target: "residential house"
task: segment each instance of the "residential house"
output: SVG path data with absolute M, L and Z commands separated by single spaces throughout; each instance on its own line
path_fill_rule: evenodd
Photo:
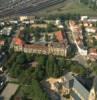
M 97 60 L 97 49 L 95 48 L 90 48 L 88 52 L 88 59 L 92 60 L 93 61 Z
M 18 24 L 18 20 L 10 20 L 9 22 L 12 24 Z
M 96 33 L 97 32 L 97 28 L 93 27 L 86 27 L 85 30 L 86 32 L 91 33 Z
M 13 38 L 13 46 L 16 52 L 17 51 L 23 51 L 24 41 L 22 39 L 18 38 Z
M 0 31 L 0 35 L 5 35 L 9 36 L 11 33 L 12 27 L 5 27 L 1 30 Z
M 20 21 L 28 20 L 27 19 L 29 18 L 26 16 L 21 16 L 19 17 Z
M 0 40 L 0 47 L 5 45 L 5 41 L 4 40 Z
M 64 41 L 64 33 L 60 31 L 59 31 L 55 33 L 56 39 L 59 41 L 57 42 L 63 43 Z
M 97 22 L 97 17 L 90 17 L 86 20 L 89 22 Z
M 88 16 L 81 16 L 81 21 L 87 20 L 88 18 Z

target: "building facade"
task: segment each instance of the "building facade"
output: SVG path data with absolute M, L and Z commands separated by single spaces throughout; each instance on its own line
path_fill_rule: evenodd
M 16 39 L 19 41 L 17 42 L 16 40 L 12 42 L 15 42 L 13 43 L 13 47 L 16 52 L 23 52 L 28 53 L 41 54 L 48 55 L 52 54 L 50 55 L 61 56 L 66 57 L 67 55 L 67 48 L 69 47 L 64 47 L 64 46 L 60 44 L 60 46 L 51 45 L 47 45 L 46 47 L 46 45 L 32 44 L 26 44 L 21 41 L 22 40 Z

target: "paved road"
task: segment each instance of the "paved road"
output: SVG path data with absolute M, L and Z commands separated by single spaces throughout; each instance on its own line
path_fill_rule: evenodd
M 76 54 L 74 58 L 72 58 L 72 60 L 77 61 L 82 65 L 86 67 L 87 69 L 88 65 L 86 57 L 83 56 L 79 54 L 77 54 L 77 56 Z

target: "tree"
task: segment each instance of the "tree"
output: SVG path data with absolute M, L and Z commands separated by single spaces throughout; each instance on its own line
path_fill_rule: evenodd
M 33 79 L 31 83 L 32 84 L 28 86 L 23 88 L 22 91 L 24 95 L 25 96 L 29 98 L 29 97 L 32 98 L 34 99 L 32 100 L 49 100 L 49 99 L 46 93 L 41 89 L 40 85 L 37 80 L 35 80 Z
M 9 71 L 11 76 L 12 77 L 13 77 L 17 78 L 20 74 L 21 72 L 20 65 L 17 65 L 17 63 L 13 63 Z
M 17 56 L 16 61 L 17 63 L 22 64 L 26 62 L 27 61 L 26 54 L 22 53 L 21 54 Z
M 42 70 L 41 66 L 37 66 L 37 68 L 36 68 L 34 73 L 35 77 L 34 75 L 35 79 L 37 79 L 39 81 L 40 81 L 45 78 L 45 73 L 43 69 Z
M 31 69 L 27 69 L 29 70 L 22 70 L 20 76 L 19 74 L 18 78 L 20 82 L 20 83 L 25 84 L 29 84 L 27 85 L 31 84 L 32 78 L 32 73 Z
M 48 77 L 59 77 L 61 75 L 61 71 L 62 67 L 58 65 L 58 60 L 56 59 L 57 58 L 51 55 L 48 57 L 46 68 L 46 73 Z
M 51 55 L 49 56 L 48 57 L 46 68 L 47 75 L 48 77 L 53 76 L 54 69 L 55 57 Z
M 71 64 L 70 69 L 71 71 L 77 74 L 83 75 L 85 73 L 85 69 L 83 68 L 84 67 L 79 64 L 74 62 L 74 63 Z
M 97 73 L 97 61 L 93 62 L 92 61 L 90 68 L 96 75 Z
M 54 67 L 53 76 L 53 77 L 57 77 L 56 78 L 60 76 L 60 66 L 59 66 L 55 63 L 53 67 Z
M 56 42 L 57 40 L 55 34 L 53 34 L 53 41 Z
M 49 41 L 49 37 L 48 34 L 45 34 L 45 41 Z

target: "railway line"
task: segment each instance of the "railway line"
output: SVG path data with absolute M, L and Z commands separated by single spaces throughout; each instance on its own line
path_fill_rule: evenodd
M 66 0 L 24 0 L 26 1 L 22 0 L 9 0 L 8 4 L 6 3 L 5 2 L 3 6 L 0 6 L 0 17 L 3 16 L 20 15 L 32 15 L 45 8 L 58 4 L 65 1 Z

